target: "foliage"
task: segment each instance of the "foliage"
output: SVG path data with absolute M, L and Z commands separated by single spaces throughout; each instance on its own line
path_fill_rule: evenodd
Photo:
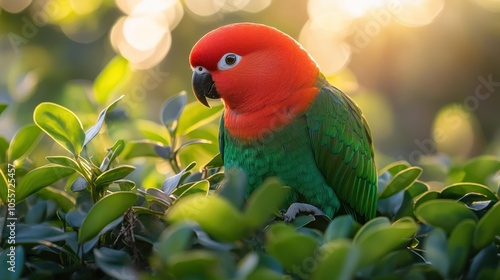
M 122 279 L 281 279 L 285 274 L 290 279 L 367 279 L 378 278 L 401 279 L 407 277 L 441 279 L 500 279 L 499 185 L 493 185 L 491 178 L 500 167 L 500 159 L 492 157 L 477 157 L 462 165 L 446 166 L 411 166 L 405 162 L 396 162 L 382 169 L 379 175 L 378 216 L 361 226 L 350 216 L 340 216 L 330 220 L 323 216 L 300 216 L 288 225 L 282 221 L 278 209 L 288 189 L 271 177 L 248 198 L 244 198 L 245 176 L 236 170 L 227 170 L 224 180 L 221 158 L 217 156 L 198 171 L 194 169 L 195 163 L 184 164 L 179 155 L 189 146 L 211 143 L 207 140 L 187 138 L 189 134 L 216 118 L 222 107 L 197 112 L 195 104 L 187 104 L 186 94 L 182 93 L 166 101 L 160 115 L 162 126 L 157 125 L 158 131 L 150 130 L 145 140 L 116 139 L 103 156 L 89 154 L 97 136 L 111 137 L 107 133 L 116 121 L 109 117 L 118 108 L 121 97 L 113 101 L 97 115 L 97 122 L 85 131 L 79 117 L 69 109 L 53 103 L 42 103 L 33 111 L 34 125 L 23 126 L 9 143 L 1 144 L 0 157 L 7 162 L 1 166 L 0 195 L 3 202 L 1 223 L 2 227 L 0 262 L 1 279 L 35 278 L 96 279 L 114 278 Z M 147 175 L 135 177 L 135 181 L 127 178 L 144 166 L 139 162 L 155 160 L 166 162 L 171 171 L 163 183 L 146 188 L 143 181 Z M 37 146 L 43 131 L 69 155 L 48 155 L 47 164 L 39 167 L 31 167 L 28 155 Z M 108 101 L 110 86 L 102 84 L 106 79 L 100 76 L 96 88 L 103 92 L 98 99 L 100 105 Z M 446 177 L 442 184 L 419 179 L 427 171 L 432 174 L 441 172 Z M 15 244 L 11 243 L 10 221 L 15 216 Z M 15 273 L 8 272 L 11 253 L 15 253 Z M 15 182 L 15 200 L 10 200 L 13 188 Z

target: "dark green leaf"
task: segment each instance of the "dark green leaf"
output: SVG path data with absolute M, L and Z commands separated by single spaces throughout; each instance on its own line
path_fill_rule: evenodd
M 40 128 L 33 124 L 32 124 L 21 127 L 13 137 L 10 144 L 8 151 L 8 156 L 10 163 L 26 155 L 34 146 L 40 138 L 41 132 Z
M 106 66 L 100 73 L 95 80 L 93 87 L 96 100 L 100 105 L 106 103 L 113 91 L 122 80 L 124 80 L 128 72 L 129 65 L 128 60 L 120 56 L 115 56 Z
M 0 256 L 0 271 L 1 271 L 0 275 L 2 275 L 2 280 L 15 280 L 20 279 L 22 274 L 25 263 L 25 255 L 23 246 L 6 246 Z
M 129 191 L 135 188 L 136 186 L 135 182 L 134 182 L 130 180 L 125 179 L 122 179 L 114 181 L 115 184 L 119 184 L 117 185 L 119 186 L 121 191 Z
M 457 278 L 462 274 L 467 261 L 472 242 L 474 230 L 476 223 L 472 220 L 465 220 L 458 224 L 452 232 L 449 237 L 447 250 L 450 262 L 449 276 L 453 278 Z
M 428 235 L 424 242 L 424 255 L 426 258 L 436 270 L 438 270 L 443 278 L 447 278 L 449 269 L 452 264 L 448 255 L 446 233 L 442 229 L 438 228 L 434 228 Z
M 180 194 L 178 199 L 180 199 L 183 197 L 197 193 L 208 194 L 210 185 L 209 186 L 209 182 L 206 180 L 202 180 L 190 185 L 190 187 L 186 189 Z
M 303 227 L 307 225 L 316 220 L 315 216 L 313 215 L 299 215 L 301 216 L 297 216 L 290 224 L 294 227 L 298 229 Z
M 220 153 L 219 153 L 207 163 L 204 168 L 208 169 L 212 168 L 216 168 L 223 167 L 224 163 L 222 157 Z
M 267 178 L 261 186 L 254 191 L 248 200 L 245 208 L 244 215 L 248 227 L 252 229 L 257 229 L 265 223 L 274 212 L 277 212 L 282 204 L 289 189 L 288 187 L 283 187 L 278 178 Z
M 425 202 L 416 208 L 415 213 L 418 218 L 424 222 L 433 226 L 442 228 L 447 233 L 451 233 L 457 224 L 466 219 L 470 219 L 477 221 L 476 215 L 463 204 L 456 201 L 444 199 L 437 199 Z
M 425 202 L 432 200 L 438 199 L 440 194 L 439 192 L 435 191 L 430 191 L 426 192 L 418 198 L 415 202 L 415 204 L 414 208 L 416 209 L 422 204 Z
M 379 198 L 386 198 L 391 196 L 398 192 L 407 188 L 413 184 L 420 175 L 423 170 L 419 167 L 411 167 L 401 171 L 396 174 L 384 189 L 382 193 L 379 194 Z
M 171 155 L 171 148 L 170 146 L 154 145 L 153 147 L 156 154 L 158 156 L 164 159 L 169 159 Z
M 325 231 L 324 236 L 325 242 L 333 241 L 333 240 L 346 238 L 353 238 L 356 232 L 360 226 L 354 219 L 351 215 L 345 215 L 339 216 L 334 218 Z
M 29 172 L 20 180 L 16 188 L 16 202 L 19 203 L 27 197 L 45 187 L 54 183 L 62 178 L 66 177 L 74 173 L 73 169 L 56 165 L 49 164 L 44 166 L 34 169 Z
M 86 146 L 99 132 L 105 120 L 106 114 L 114 108 L 117 104 L 117 102 L 121 100 L 124 96 L 123 95 L 114 101 L 104 109 L 101 111 L 95 124 L 85 132 L 85 139 L 82 146 Z
M 221 275 L 221 269 L 219 266 L 219 262 L 220 256 L 213 252 L 198 250 L 192 250 L 174 257 L 173 256 L 169 265 L 169 273 L 173 274 L 175 279 L 218 279 L 216 278 L 225 279 Z M 218 270 L 220 274 L 216 274 Z
M 117 180 L 122 179 L 128 175 L 133 171 L 135 170 L 135 167 L 130 165 L 122 165 L 115 168 L 107 170 L 97 177 L 94 182 L 96 186 L 105 185 L 105 184 L 109 184 Z
M 74 113 L 66 108 L 60 105 L 48 102 L 44 102 L 37 106 L 34 111 L 34 123 L 52 138 L 60 145 L 76 157 L 79 155 L 82 149 L 85 138 L 85 134 L 80 121 Z
M 482 156 L 472 159 L 465 165 L 463 169 L 465 173 L 465 175 L 462 179 L 463 182 L 473 182 L 481 184 L 486 184 L 487 177 L 496 172 L 500 169 L 500 160 L 498 157 L 485 155 L 487 156 Z
M 218 190 L 218 194 L 223 197 L 228 201 L 233 204 L 236 208 L 242 210 L 244 203 L 245 199 L 245 195 L 247 184 L 246 174 L 241 170 L 234 168 L 230 168 L 232 169 L 225 170 L 225 180 L 222 185 Z
M 38 224 L 43 223 L 45 218 L 47 214 L 47 201 L 45 200 L 37 200 L 35 204 L 31 205 L 28 212 L 24 218 L 24 222 L 27 224 Z
M 194 162 L 192 162 L 185 168 L 182 171 L 175 175 L 166 179 L 163 183 L 161 187 L 161 188 L 164 192 L 164 193 L 168 194 L 172 193 L 175 188 L 179 185 L 181 179 L 185 172 L 190 170 L 197 164 Z
M 500 225 L 499 221 L 500 213 L 500 202 L 497 202 L 478 222 L 474 232 L 473 244 L 475 249 L 479 250 L 485 247 L 490 244 L 494 241 L 496 237 L 500 236 Z
M 109 276 L 115 279 L 124 280 L 134 280 L 139 278 L 132 266 L 132 260 L 129 254 L 123 251 L 102 247 L 101 248 L 93 250 L 95 261 L 98 267 Z
M 58 227 L 52 226 L 46 223 L 41 224 L 29 225 L 17 225 L 16 230 L 16 243 L 20 244 L 25 243 L 37 243 L 43 241 L 56 242 L 65 240 L 68 236 L 68 233 L 65 233 L 62 229 Z
M 183 91 L 177 95 L 173 97 L 168 99 L 163 105 L 161 110 L 161 114 L 160 118 L 164 126 L 172 133 L 176 130 L 178 124 L 179 118 L 187 102 L 187 96 L 185 91 Z
M 136 194 L 129 192 L 116 192 L 106 196 L 96 203 L 90 210 L 83 223 L 79 233 L 78 240 L 79 244 L 85 242 L 95 237 L 104 227 L 124 214 L 126 210 L 133 206 L 137 198 Z
M 67 224 L 71 227 L 76 228 L 81 228 L 82 225 L 87 213 L 81 210 L 77 209 L 71 211 L 66 214 L 65 220 Z
M 84 190 L 89 186 L 87 181 L 82 177 L 77 177 L 73 182 L 71 185 L 71 190 L 74 192 L 79 192 Z

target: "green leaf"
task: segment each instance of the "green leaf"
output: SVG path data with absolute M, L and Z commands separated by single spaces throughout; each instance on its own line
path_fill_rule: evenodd
M 438 228 L 434 228 L 429 233 L 427 237 L 424 242 L 424 255 L 426 258 L 435 269 L 438 270 L 443 278 L 447 278 L 451 263 L 448 255 L 446 233 L 442 229 Z
M 0 167 L 0 198 L 2 201 L 2 202 L 6 203 L 8 202 L 7 198 L 8 190 L 8 182 L 2 169 Z
M 378 174 L 382 174 L 387 171 L 388 172 L 393 176 L 402 171 L 410 167 L 410 164 L 406 161 L 396 161 L 398 162 L 394 162 L 381 169 L 378 173 Z
M 108 148 L 108 152 L 101 163 L 99 169 L 103 172 L 108 169 L 112 162 L 121 154 L 125 147 L 125 142 L 122 140 L 117 140 L 109 150 Z
M 489 188 L 483 185 L 475 183 L 469 183 L 457 183 L 449 186 L 443 189 L 440 194 L 440 198 L 444 198 L 457 200 L 461 198 L 469 193 L 476 193 L 483 194 L 486 198 L 481 200 L 489 200 L 498 201 L 497 197 L 489 190 Z
M 82 177 L 77 177 L 73 182 L 71 185 L 71 191 L 76 192 L 80 192 L 86 189 L 89 185 L 89 183 Z
M 85 134 L 80 121 L 74 113 L 66 108 L 60 105 L 48 102 L 44 102 L 37 106 L 34 111 L 34 123 L 52 138 L 60 145 L 76 157 L 79 155 L 82 149 L 85 138 Z
M 345 215 L 339 216 L 334 218 L 327 228 L 324 234 L 325 243 L 333 240 L 342 239 L 353 238 L 356 232 L 360 226 L 354 219 L 351 215 Z
M 62 178 L 66 177 L 74 173 L 74 170 L 70 168 L 57 165 L 48 164 L 38 168 L 32 170 L 25 175 L 18 183 L 16 190 L 16 203 L 18 203 L 39 190 L 56 182 Z
M 120 56 L 115 56 L 106 66 L 97 77 L 94 82 L 93 88 L 96 100 L 100 105 L 106 103 L 113 91 L 117 86 L 125 77 L 129 71 L 128 68 L 129 64 L 127 60 Z
M 463 168 L 465 175 L 462 180 L 464 182 L 473 182 L 481 184 L 486 184 L 487 178 L 489 176 L 500 170 L 500 159 L 494 156 L 484 155 L 486 156 L 481 156 L 470 160 Z
M 213 168 L 219 168 L 224 166 L 224 163 L 222 157 L 220 153 L 219 153 L 211 159 L 205 166 L 204 168 L 208 169 Z
M 132 266 L 132 260 L 129 254 L 123 251 L 119 250 L 111 249 L 106 247 L 103 247 L 93 250 L 95 261 L 98 267 L 109 276 L 115 279 L 126 280 L 134 280 L 139 278 Z
M 417 199 L 415 202 L 414 209 L 416 209 L 422 204 L 425 202 L 432 200 L 438 199 L 440 194 L 439 192 L 435 191 L 427 191 L 419 197 Z
M 433 226 L 442 228 L 448 234 L 452 232 L 456 225 L 458 225 L 462 220 L 470 219 L 477 221 L 476 215 L 463 204 L 456 201 L 444 199 L 438 199 L 436 200 L 431 200 L 423 203 L 414 211 L 417 217 L 424 222 Z
M 247 228 L 243 216 L 234 206 L 224 199 L 216 195 L 208 196 L 201 194 L 194 194 L 178 201 L 167 211 L 166 216 L 167 221 L 174 223 L 183 222 L 189 220 L 195 221 L 209 234 L 215 239 L 223 241 L 234 241 L 239 239 L 245 235 Z
M 235 207 L 242 211 L 245 200 L 245 195 L 247 184 L 246 174 L 242 170 L 235 168 L 231 168 L 226 170 L 225 171 L 225 181 L 222 186 L 218 190 L 218 194 L 223 197 L 228 201 Z
M 9 142 L 2 136 L 0 136 L 0 162 L 7 162 L 7 151 L 9 147 Z
M 384 189 L 379 195 L 379 199 L 386 198 L 391 196 L 398 192 L 407 188 L 413 184 L 420 175 L 423 170 L 419 167 L 411 167 L 401 171 L 396 174 Z
M 0 256 L 0 271 L 2 271 L 1 276 L 2 274 L 2 280 L 15 280 L 20 279 L 23 271 L 25 260 L 25 255 L 23 246 L 6 246 Z M 11 257 L 14 256 L 14 259 Z
M 172 256 L 181 252 L 187 249 L 191 244 L 194 236 L 192 226 L 193 228 L 193 224 L 189 223 L 181 223 L 176 225 L 169 227 L 161 236 L 158 241 L 158 248 L 157 252 L 164 262 L 168 263 Z
M 316 280 L 331 279 L 347 280 L 351 279 L 355 279 L 356 267 L 359 258 L 361 254 L 357 247 L 347 240 L 345 239 L 339 239 L 334 241 L 331 241 L 321 246 L 319 251 L 315 253 L 316 259 L 320 260 L 320 262 L 317 269 L 312 271 L 312 276 L 310 279 Z M 309 268 L 307 263 L 303 263 L 301 272 L 310 271 L 305 269 Z M 310 278 L 299 275 L 302 279 Z
M 452 232 L 449 237 L 447 250 L 450 261 L 450 265 L 449 276 L 452 278 L 457 278 L 461 275 L 464 270 L 465 266 L 467 262 L 473 238 L 474 229 L 475 229 L 476 222 L 472 220 L 465 220 L 458 224 Z
M 183 114 L 181 115 L 176 133 L 178 135 L 185 135 L 194 130 L 220 117 L 220 113 L 223 109 L 223 105 L 214 106 L 210 109 L 208 109 L 204 106 L 198 102 L 192 102 L 186 106 Z
M 389 227 L 385 227 L 385 222 L 381 222 L 377 225 L 369 227 L 364 227 L 366 232 L 357 234 L 354 240 L 354 244 L 359 248 L 362 253 L 359 260 L 358 267 L 363 267 L 374 263 L 393 250 L 409 243 L 412 236 L 414 236 L 418 228 L 417 224 L 411 219 L 407 219 L 403 218 L 394 223 Z M 362 231 L 363 227 L 359 230 Z
M 270 226 L 266 233 L 266 239 L 268 240 L 266 244 L 266 251 L 271 255 L 279 260 L 286 269 L 290 269 L 295 266 L 301 267 L 307 258 L 312 256 L 318 245 L 318 241 L 313 237 L 302 233 L 296 232 L 294 228 L 283 223 L 277 223 Z
M 32 124 L 21 127 L 13 137 L 10 144 L 7 154 L 10 162 L 12 162 L 22 157 L 28 153 L 34 146 L 40 138 L 41 132 L 40 128 L 33 124 Z
M 6 103 L 0 103 L 0 115 L 3 113 L 8 106 L 8 104 Z
M 86 146 L 99 132 L 105 120 L 106 114 L 114 108 L 117 104 L 117 102 L 121 100 L 124 96 L 123 95 L 114 101 L 104 109 L 101 111 L 95 124 L 85 132 L 85 139 L 82 146 Z
M 154 142 L 158 142 L 162 143 L 162 146 L 169 146 L 171 143 L 170 134 L 165 130 L 164 126 L 154 122 L 145 120 L 139 120 L 135 123 L 137 128 L 146 139 Z
M 220 273 L 221 269 L 219 265 L 219 261 L 220 257 L 214 252 L 199 250 L 193 250 L 188 252 L 174 256 L 171 260 L 168 268 L 169 274 L 173 275 L 175 279 L 225 279 L 225 277 L 221 277 Z
M 67 212 L 74 208 L 76 203 L 76 200 L 66 192 L 62 190 L 54 188 L 49 186 L 43 189 L 42 189 L 38 192 L 38 196 L 42 197 L 42 198 L 56 202 L 57 206 L 65 212 Z
M 206 180 L 202 180 L 192 184 L 187 188 L 180 194 L 178 199 L 180 199 L 183 197 L 197 193 L 201 193 L 207 195 L 209 191 L 210 187 L 210 185 L 208 181 Z
M 476 227 L 474 232 L 473 245 L 476 250 L 480 250 L 490 244 L 494 241 L 496 237 L 500 236 L 500 225 L 499 221 L 500 213 L 500 202 L 497 202 L 479 221 Z
M 110 169 L 102 173 L 96 178 L 94 182 L 96 186 L 102 185 L 109 184 L 117 180 L 122 179 L 128 175 L 133 171 L 135 170 L 135 167 L 130 165 L 122 165 L 115 168 L 111 169 Z
M 81 171 L 80 167 L 76 161 L 66 156 L 47 156 L 46 159 L 50 162 L 54 164 L 55 164 L 70 168 L 76 171 L 81 174 L 82 174 L 82 169 Z
M 173 192 L 178 186 L 182 177 L 185 173 L 193 168 L 196 164 L 195 162 L 191 162 L 189 165 L 177 174 L 173 176 L 166 179 L 162 184 L 161 189 L 165 192 L 163 193 L 169 194 Z
M 367 234 L 372 231 L 379 228 L 389 228 L 391 223 L 390 224 L 390 220 L 386 217 L 377 217 L 373 219 L 372 219 L 363 225 L 357 232 L 354 238 L 355 243 L 357 239 L 362 238 L 363 238 L 363 235 Z
M 38 243 L 44 241 L 53 242 L 57 242 L 65 240 L 71 234 L 65 232 L 60 228 L 44 223 L 45 224 L 26 225 L 20 226 L 19 224 L 16 228 L 16 244 L 31 243 Z
M 176 130 L 178 124 L 179 118 L 187 102 L 187 96 L 185 91 L 182 92 L 175 96 L 169 99 L 163 104 L 160 117 L 164 126 L 168 129 L 171 134 Z
M 88 241 L 96 236 L 104 227 L 124 214 L 126 210 L 133 206 L 137 199 L 137 195 L 130 192 L 116 192 L 106 196 L 100 200 L 91 208 L 86 217 L 79 232 L 78 240 L 79 244 Z
M 278 211 L 284 200 L 286 195 L 290 191 L 288 187 L 283 187 L 278 178 L 267 178 L 261 186 L 254 191 L 248 200 L 244 213 L 245 220 L 249 228 L 256 229 L 264 224 L 274 212 Z
M 126 145 L 122 154 L 124 159 L 128 160 L 129 159 L 137 157 L 158 157 L 158 155 L 154 147 L 164 145 L 159 142 L 156 142 L 148 140 L 140 140 L 138 141 L 133 141 L 127 142 L 127 145 Z

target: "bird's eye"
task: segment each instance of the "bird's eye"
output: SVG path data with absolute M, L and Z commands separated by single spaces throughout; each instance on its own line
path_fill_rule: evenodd
M 218 69 L 221 70 L 226 70 L 232 68 L 238 64 L 242 57 L 234 53 L 228 53 L 224 55 L 223 55 L 219 62 L 218 63 Z

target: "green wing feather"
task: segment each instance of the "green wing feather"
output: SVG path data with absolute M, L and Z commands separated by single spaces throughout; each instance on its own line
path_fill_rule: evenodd
M 324 77 L 320 77 L 318 86 L 320 91 L 315 101 L 305 113 L 316 163 L 318 168 L 323 175 L 328 185 L 332 187 L 341 203 L 340 211 L 353 215 L 360 223 L 375 217 L 377 204 L 377 176 L 373 152 L 373 147 L 370 130 L 358 106 L 346 95 L 328 83 Z

